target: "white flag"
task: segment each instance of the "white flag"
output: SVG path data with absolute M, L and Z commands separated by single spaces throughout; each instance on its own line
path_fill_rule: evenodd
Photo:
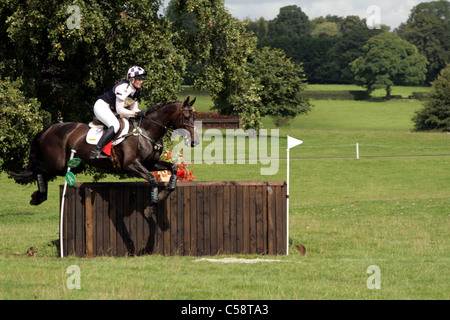
M 304 142 L 298 139 L 293 138 L 289 136 L 287 136 L 288 140 L 288 144 L 287 148 L 290 149 L 294 147 L 303 143 Z

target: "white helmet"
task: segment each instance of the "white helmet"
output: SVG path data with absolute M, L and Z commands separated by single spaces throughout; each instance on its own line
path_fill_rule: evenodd
M 127 77 L 128 81 L 131 78 L 144 79 L 147 74 L 145 70 L 142 68 L 138 66 L 133 66 L 128 70 Z

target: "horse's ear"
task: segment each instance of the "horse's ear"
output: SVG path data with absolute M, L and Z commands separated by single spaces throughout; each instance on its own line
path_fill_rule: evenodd
M 194 102 L 195 104 L 196 98 L 196 96 L 194 99 L 189 102 L 189 106 L 193 106 Z
M 189 101 L 190 97 L 189 95 L 183 103 L 183 107 L 187 105 L 189 105 Z

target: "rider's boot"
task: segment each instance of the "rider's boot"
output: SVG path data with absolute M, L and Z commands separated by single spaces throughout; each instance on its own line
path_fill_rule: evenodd
M 100 158 L 101 153 L 103 149 L 113 138 L 115 134 L 113 125 L 105 131 L 103 135 L 99 140 L 95 148 L 91 151 L 90 158 L 91 159 Z

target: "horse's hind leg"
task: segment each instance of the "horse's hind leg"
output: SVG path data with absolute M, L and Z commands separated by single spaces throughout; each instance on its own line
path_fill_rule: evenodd
M 37 177 L 38 191 L 36 191 L 32 194 L 32 198 L 30 202 L 31 205 L 38 205 L 47 200 L 48 186 L 48 179 L 42 174 L 38 174 Z

